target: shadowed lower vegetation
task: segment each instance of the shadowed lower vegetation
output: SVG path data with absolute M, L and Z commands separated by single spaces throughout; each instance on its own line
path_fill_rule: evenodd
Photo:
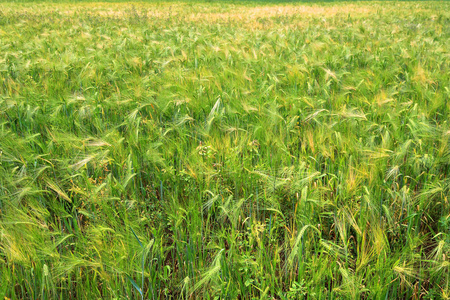
M 0 298 L 29 299 L 449 299 L 450 211 L 449 198 L 450 180 L 450 83 L 450 2 L 424 2 L 380 2 L 264 5 L 214 3 L 78 3 L 0 4 Z

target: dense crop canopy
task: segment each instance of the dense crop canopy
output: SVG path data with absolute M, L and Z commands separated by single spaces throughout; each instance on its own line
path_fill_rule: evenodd
M 449 297 L 450 206 L 449 202 L 450 142 L 450 2 L 281 3 L 111 3 L 0 3 L 0 299 L 133 299 L 140 298 L 209 299 L 393 299 Z

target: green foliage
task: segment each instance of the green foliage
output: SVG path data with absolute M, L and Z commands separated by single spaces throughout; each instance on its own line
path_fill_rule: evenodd
M 449 190 L 450 154 L 449 91 L 450 5 L 446 2 L 283 3 L 279 4 L 185 2 L 113 3 L 0 3 L 0 281 L 0 298 L 21 299 L 143 299 L 332 299 L 367 299 L 448 298 L 450 241 Z

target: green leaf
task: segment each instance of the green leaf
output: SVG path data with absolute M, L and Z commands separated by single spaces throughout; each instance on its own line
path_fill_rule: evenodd
M 144 247 L 142 243 L 135 232 L 132 228 L 131 226 L 130 228 L 136 239 L 141 247 L 141 248 L 145 248 Z
M 142 297 L 143 295 L 142 291 L 141 289 L 133 279 L 127 274 L 128 275 L 126 275 L 128 279 L 131 283 L 136 289 L 140 294 Z

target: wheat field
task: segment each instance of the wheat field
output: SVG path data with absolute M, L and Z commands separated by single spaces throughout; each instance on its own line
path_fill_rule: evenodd
M 217 1 L 174 2 L 38 2 L 0 2 L 0 299 L 449 299 L 450 263 L 450 123 L 450 1 L 335 2 Z

